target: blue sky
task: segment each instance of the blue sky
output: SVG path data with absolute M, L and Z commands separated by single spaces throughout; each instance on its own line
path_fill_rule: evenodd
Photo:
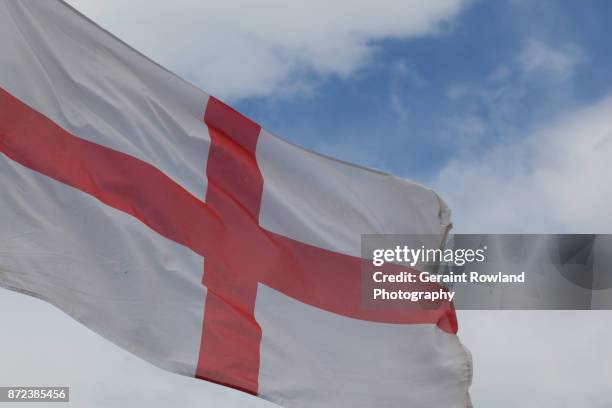
M 274 132 L 299 144 L 344 159 L 375 167 L 429 183 L 448 160 L 459 155 L 466 155 L 468 159 L 506 139 L 526 137 L 537 126 L 556 117 L 576 105 L 593 103 L 609 93 L 612 76 L 612 60 L 607 37 L 612 37 L 607 19 L 612 13 L 612 4 L 606 1 L 574 2 L 480 1 L 466 6 L 456 19 L 443 25 L 437 35 L 410 39 L 387 39 L 371 41 L 375 51 L 370 62 L 348 78 L 335 75 L 319 76 L 310 72 L 312 87 L 309 93 L 280 97 L 247 98 L 233 103 L 236 107 Z M 527 72 L 521 57 L 531 47 L 543 55 L 540 64 Z
M 218 96 L 275 133 L 304 147 L 425 183 L 435 188 L 452 207 L 457 232 L 565 232 L 612 233 L 612 77 L 611 28 L 612 1 L 446 0 L 309 0 L 262 0 L 258 2 L 198 0 L 154 1 L 146 0 L 69 0 L 70 4 L 137 49 L 213 95 Z M 460 337 L 474 355 L 475 375 L 471 393 L 476 407 L 610 407 L 612 370 L 610 312 L 469 312 L 459 313 Z M 158 370 L 100 338 L 42 302 L 12 293 L 1 293 L 1 310 L 20 310 L 20 317 L 4 322 L 5 346 L 0 349 L 0 362 L 17 369 L 0 373 L 0 383 L 70 384 L 74 390 L 74 406 L 167 406 L 177 401 L 181 406 L 258 407 L 271 406 L 247 396 Z M 14 352 L 28 343 L 29 356 Z

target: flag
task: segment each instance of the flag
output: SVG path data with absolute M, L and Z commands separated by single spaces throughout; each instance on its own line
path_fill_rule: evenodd
M 405 233 L 430 235 L 441 242 L 450 227 L 448 208 L 432 190 L 406 180 L 313 153 L 280 139 L 218 100 L 171 73 L 114 37 L 61 1 L 7 0 L 0 2 L 0 286 L 42 298 L 121 347 L 164 369 L 242 390 L 287 407 L 469 407 L 470 357 L 456 336 L 457 325 L 453 308 L 416 311 L 370 311 L 361 306 L 360 265 L 360 234 Z

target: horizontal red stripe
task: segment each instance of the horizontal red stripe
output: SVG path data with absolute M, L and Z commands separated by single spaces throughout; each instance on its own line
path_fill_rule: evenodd
M 110 206 L 133 216 L 163 236 L 183 245 L 204 256 L 218 250 L 222 224 L 214 211 L 204 203 L 152 165 L 128 155 L 71 135 L 53 122 L 0 88 L 0 152 L 26 167 L 87 193 Z
M 435 308 L 425 310 L 417 301 L 401 309 L 364 309 L 362 302 L 362 287 L 361 283 L 362 259 L 311 246 L 278 234 L 268 233 L 267 236 L 284 255 L 277 260 L 276 267 L 261 272 L 260 282 L 306 304 L 341 315 L 358 319 L 391 324 L 435 324 L 442 330 L 449 333 L 456 333 L 458 328 L 454 306 L 448 302 L 443 302 Z M 437 291 L 441 287 L 436 284 L 415 284 L 410 287 L 406 286 L 405 290 Z M 387 265 L 384 270 L 387 273 L 406 269 L 396 265 Z

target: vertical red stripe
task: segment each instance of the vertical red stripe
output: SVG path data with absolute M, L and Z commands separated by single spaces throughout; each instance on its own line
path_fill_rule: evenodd
M 254 317 L 257 285 L 261 282 L 295 299 L 324 310 L 359 319 L 392 323 L 433 323 L 446 332 L 457 332 L 455 314 L 451 304 L 445 303 L 434 309 L 421 309 L 419 303 L 411 310 L 364 310 L 361 303 L 361 259 L 314 247 L 265 230 L 259 226 L 258 217 L 263 189 L 263 180 L 256 161 L 256 147 L 260 129 L 256 124 L 212 97 L 206 109 L 205 118 L 212 140 L 207 166 L 208 187 L 206 202 L 221 217 L 224 228 L 218 239 L 223 244 L 206 258 L 203 282 L 208 291 L 205 307 L 202 340 L 196 376 L 211 381 L 256 394 L 258 389 L 261 330 Z M 438 286 L 433 283 L 428 290 L 437 290 Z
M 254 311 L 258 280 L 253 267 L 247 263 L 256 254 L 247 254 L 260 238 L 261 232 L 257 223 L 263 187 L 263 180 L 256 161 L 255 153 L 260 127 L 211 96 L 207 106 L 204 119 L 209 128 L 211 143 L 207 167 L 208 187 L 206 203 L 221 216 L 224 224 L 224 250 L 205 259 L 204 285 L 208 288 L 200 354 L 196 376 L 256 394 L 258 387 L 260 328 L 254 318 Z

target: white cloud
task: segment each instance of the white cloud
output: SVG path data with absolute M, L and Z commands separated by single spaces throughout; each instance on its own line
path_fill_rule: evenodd
M 563 78 L 571 76 L 576 65 L 584 59 L 584 54 L 580 47 L 574 44 L 569 44 L 562 47 L 555 47 L 533 39 L 528 41 L 519 57 L 519 63 L 521 68 L 526 74 L 541 73 L 547 75 L 553 75 L 557 77 Z
M 612 406 L 612 355 L 609 351 L 609 345 L 612 340 L 612 331 L 607 323 L 612 317 L 612 311 L 458 311 L 461 341 L 473 352 L 474 379 L 471 391 L 475 407 L 517 408 L 569 408 L 578 407 L 603 408 Z
M 311 84 L 308 77 L 334 75 L 346 77 L 362 67 L 372 58 L 376 48 L 373 42 L 386 38 L 405 38 L 437 34 L 462 8 L 467 0 L 382 0 L 375 2 L 364 0 L 317 0 L 303 1 L 266 0 L 260 2 L 196 0 L 153 2 L 146 0 L 133 0 L 100 2 L 88 0 L 69 0 L 70 4 L 136 48 L 217 96 L 235 98 L 268 95 L 307 90 Z
M 403 102 L 401 98 L 397 92 L 392 92 L 389 97 L 389 105 L 393 113 L 401 124 L 406 124 L 411 116 L 411 112 L 406 103 Z
M 568 112 L 553 122 L 542 126 L 527 137 L 520 140 L 510 140 L 497 146 L 482 154 L 452 160 L 440 173 L 434 184 L 454 209 L 454 218 L 457 229 L 462 232 L 500 232 L 505 233 L 558 232 L 612 233 L 612 182 L 612 95 L 594 105 Z
M 480 159 L 483 148 L 503 149 L 506 143 L 515 150 L 522 140 L 531 138 L 536 133 L 525 130 L 538 127 L 556 115 L 560 116 L 575 109 L 574 92 L 574 75 L 577 67 L 586 60 L 586 55 L 582 48 L 574 43 L 562 43 L 553 45 L 534 38 L 529 38 L 515 56 L 500 64 L 487 76 L 481 80 L 472 82 L 455 84 L 448 89 L 447 96 L 449 103 L 454 103 L 455 109 L 448 117 L 441 120 L 437 136 L 443 144 L 453 148 L 465 161 L 464 153 L 473 154 L 466 159 Z M 503 156 L 504 150 L 498 155 Z
M 454 136 L 458 153 L 440 172 L 433 183 L 452 208 L 455 232 L 470 233 L 612 233 L 612 159 L 612 95 L 588 106 L 577 107 L 571 93 L 571 80 L 577 65 L 586 57 L 577 45 L 552 45 L 530 40 L 516 58 L 498 67 L 481 86 L 459 85 L 450 89 L 448 96 L 469 107 L 447 121 L 448 132 Z M 568 407 L 578 406 L 607 407 L 612 403 L 610 353 L 603 352 L 612 338 L 612 330 L 605 323 L 612 315 L 612 311 L 459 311 L 460 338 L 473 352 L 475 375 L 471 393 L 476 405 L 505 408 Z M 554 117 L 537 115 L 533 124 L 524 105 L 535 87 L 540 87 L 541 97 L 549 103 L 545 110 L 556 113 Z M 519 129 L 534 129 L 522 133 Z

